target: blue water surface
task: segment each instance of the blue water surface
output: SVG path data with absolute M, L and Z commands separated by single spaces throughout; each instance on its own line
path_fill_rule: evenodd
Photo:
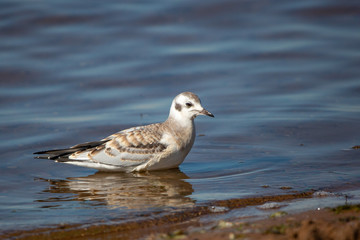
M 352 147 L 360 144 L 360 30 L 360 5 L 359 1 L 307 0 L 298 2 L 281 0 L 277 1 L 258 0 L 248 1 L 155 1 L 142 3 L 130 1 L 41 1 L 5 0 L 0 3 L 0 141 L 0 230 L 30 229 L 67 223 L 108 223 L 142 219 L 163 212 L 176 211 L 214 200 L 289 193 L 279 187 L 288 186 L 293 191 L 304 191 L 312 189 L 328 189 L 340 192 L 358 190 L 360 181 L 360 152 Z M 33 151 L 68 147 L 82 142 L 98 140 L 122 129 L 165 120 L 173 97 L 184 91 L 192 91 L 199 95 L 204 106 L 215 115 L 214 119 L 199 117 L 196 121 L 198 135 L 192 150 L 179 170 L 142 174 L 107 174 L 88 169 L 33 158 Z

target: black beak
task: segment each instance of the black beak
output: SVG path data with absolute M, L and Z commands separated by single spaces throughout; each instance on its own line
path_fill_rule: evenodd
M 210 117 L 214 117 L 214 115 L 210 112 L 204 109 L 201 111 L 200 112 L 201 115 L 205 115 Z

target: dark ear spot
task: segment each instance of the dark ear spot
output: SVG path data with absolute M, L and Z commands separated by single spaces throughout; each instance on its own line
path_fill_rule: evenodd
M 175 109 L 179 111 L 181 111 L 181 107 L 182 108 L 180 104 L 176 103 L 175 105 Z

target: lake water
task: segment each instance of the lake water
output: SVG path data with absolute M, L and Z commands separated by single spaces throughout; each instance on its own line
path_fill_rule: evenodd
M 67 223 L 116 223 L 129 220 L 139 220 L 165 212 L 176 211 L 212 201 L 268 195 L 279 195 L 293 191 L 326 190 L 351 196 L 354 201 L 359 201 L 360 177 L 360 150 L 351 148 L 360 144 L 360 3 L 356 1 L 321 0 L 289 1 L 246 0 L 238 1 L 154 1 L 150 2 L 116 1 L 41 1 L 5 0 L 0 2 L 0 115 L 0 230 L 30 229 Z M 35 151 L 68 147 L 82 142 L 98 140 L 122 129 L 165 120 L 173 97 L 183 91 L 192 91 L 199 95 L 204 105 L 216 118 L 198 117 L 196 123 L 198 135 L 192 150 L 179 170 L 164 171 L 144 174 L 99 173 L 94 170 L 32 158 Z

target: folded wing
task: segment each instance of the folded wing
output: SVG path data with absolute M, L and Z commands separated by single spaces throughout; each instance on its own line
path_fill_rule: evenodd
M 160 142 L 163 134 L 159 130 L 159 124 L 154 124 L 146 126 L 128 129 L 114 134 L 103 140 L 104 143 L 95 147 L 85 150 L 75 152 L 69 156 L 69 160 L 90 161 L 96 163 L 110 165 L 116 167 L 123 167 L 136 166 L 144 163 L 157 156 L 166 149 L 167 146 Z

